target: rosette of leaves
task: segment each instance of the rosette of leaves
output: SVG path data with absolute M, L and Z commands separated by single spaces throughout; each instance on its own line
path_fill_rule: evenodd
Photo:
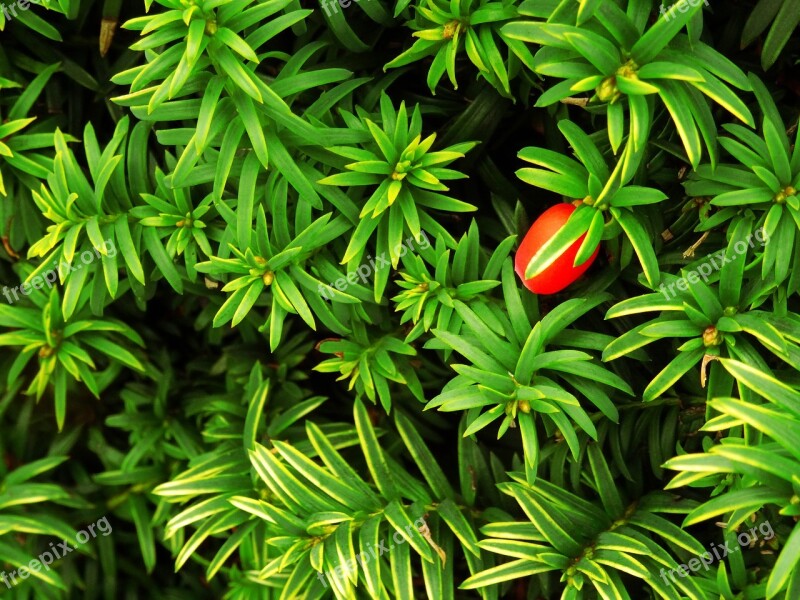
M 474 434 L 498 419 L 502 419 L 498 433 L 499 438 L 511 427 L 519 426 L 523 445 L 526 474 L 530 482 L 535 479 L 539 456 L 538 422 L 542 423 L 547 437 L 559 432 L 577 460 L 580 445 L 575 430 L 577 426 L 596 441 L 597 431 L 591 417 L 578 399 L 584 397 L 607 418 L 618 422 L 618 412 L 608 392 L 609 387 L 633 395 L 630 386 L 615 373 L 601 366 L 594 355 L 573 348 L 599 350 L 597 337 L 593 340 L 579 329 L 566 329 L 588 311 L 609 299 L 607 294 L 597 294 L 592 298 L 574 298 L 559 305 L 533 325 L 519 297 L 512 265 L 510 259 L 504 264 L 502 279 L 508 314 L 490 311 L 477 313 L 460 301 L 454 300 L 455 310 L 466 323 L 458 337 L 444 330 L 432 329 L 435 338 L 426 343 L 425 348 L 451 349 L 465 357 L 470 364 L 451 364 L 458 375 L 444 386 L 441 393 L 426 404 L 426 409 L 435 408 L 441 411 L 467 411 L 467 425 L 464 435 Z
M 130 384 L 122 391 L 127 409 L 108 418 L 109 426 L 129 431 L 130 443 L 125 445 L 118 435 L 102 460 L 106 470 L 94 479 L 116 492 L 108 502 L 134 521 L 145 561 L 149 570 L 155 562 L 155 543 L 162 543 L 176 559 L 176 570 L 192 573 L 196 565 L 202 566 L 208 583 L 218 596 L 227 588 L 246 597 L 262 589 L 260 583 L 242 575 L 241 570 L 258 571 L 272 554 L 259 551 L 267 534 L 263 523 L 252 519 L 249 512 L 230 502 L 231 498 L 263 494 L 264 485 L 253 486 L 252 468 L 246 452 L 258 442 L 279 439 L 294 443 L 303 432 L 302 420 L 327 400 L 285 379 L 287 367 L 292 368 L 304 360 L 312 345 L 299 335 L 278 350 L 269 363 L 264 364 L 263 345 L 227 347 L 234 352 L 245 379 L 229 378 L 220 386 L 220 369 L 208 355 L 194 357 L 183 373 L 173 373 L 165 351 L 155 391 L 150 385 Z M 358 442 L 351 423 L 326 423 L 319 426 L 338 447 Z M 297 445 L 304 454 L 311 455 L 314 447 L 301 441 Z M 178 412 L 171 405 L 178 396 L 183 408 Z M 291 379 L 303 380 L 303 374 L 293 371 Z M 137 409 L 154 405 L 153 413 Z M 187 428 L 185 417 L 198 424 Z M 154 538 L 155 529 L 163 531 L 163 537 Z
M 794 275 L 800 268 L 800 238 L 797 233 L 800 226 L 800 150 L 799 138 L 791 145 L 783 125 L 783 121 L 768 90 L 758 78 L 751 74 L 750 80 L 763 115 L 761 135 L 734 123 L 722 125 L 730 136 L 720 136 L 719 143 L 738 163 L 719 165 L 715 170 L 707 165 L 698 166 L 684 185 L 689 196 L 710 198 L 710 206 L 719 208 L 702 220 L 697 230 L 711 230 L 729 221 L 729 230 L 735 231 L 743 219 L 756 218 L 755 226 L 763 229 L 764 235 L 771 242 L 765 245 L 761 265 L 761 277 L 777 286 L 789 278 L 789 295 L 800 288 L 800 275 Z
M 312 176 L 291 157 L 291 147 L 300 144 L 309 146 L 353 142 L 359 139 L 345 133 L 337 136 L 312 125 L 292 112 L 284 96 L 293 97 L 325 81 L 329 83 L 348 79 L 352 73 L 345 69 L 314 70 L 314 76 L 300 72 L 304 63 L 325 44 L 309 45 L 308 51 L 289 59 L 283 74 L 271 78 L 256 72 L 259 48 L 289 28 L 299 25 L 313 10 L 296 8 L 292 0 L 273 0 L 255 3 L 251 0 L 192 0 L 185 2 L 160 0 L 160 4 L 170 9 L 163 13 L 131 19 L 123 27 L 141 31 L 144 38 L 130 47 L 144 52 L 148 62 L 116 74 L 113 83 L 130 85 L 130 93 L 115 99 L 118 103 L 133 107 L 134 114 L 144 120 L 197 120 L 194 131 L 173 132 L 168 139 L 182 149 L 173 176 L 177 186 L 206 180 L 209 171 L 193 172 L 203 158 L 212 166 L 209 180 L 215 181 L 215 194 L 220 198 L 231 170 L 241 165 L 235 159 L 245 132 L 263 168 L 278 167 L 303 196 L 319 207 L 320 199 L 307 180 Z M 202 99 L 170 100 L 198 94 Z M 286 14 L 269 19 L 281 11 Z
M 593 444 L 600 448 L 611 470 L 625 479 L 618 482 L 618 487 L 625 486 L 626 492 L 633 498 L 648 492 L 648 479 L 652 474 L 660 479 L 664 477 L 663 461 L 674 455 L 676 443 L 691 444 L 691 436 L 706 422 L 697 407 L 705 406 L 705 397 L 683 397 L 679 400 L 675 398 L 664 398 L 644 404 L 637 397 L 616 406 L 619 412 L 619 421 L 615 422 L 608 419 L 595 419 L 597 434 L 596 441 L 584 431 L 576 431 L 580 449 L 577 461 L 573 458 L 570 448 L 557 436 L 541 443 L 539 471 L 547 481 L 582 497 L 594 494 L 594 488 L 586 482 L 584 475 L 590 455 L 587 449 Z M 632 371 L 620 373 L 623 378 L 632 377 Z
M 413 326 L 404 340 L 411 343 L 434 326 L 458 336 L 464 322 L 456 311 L 454 301 L 458 300 L 480 313 L 491 310 L 486 303 L 490 301 L 486 292 L 500 285 L 499 277 L 503 262 L 507 258 L 515 239 L 513 235 L 502 241 L 489 256 L 481 247 L 478 225 L 473 220 L 468 231 L 459 242 L 454 252 L 438 238 L 434 247 L 415 253 L 409 253 L 401 259 L 404 268 L 400 270 L 401 281 L 396 282 L 404 290 L 391 299 L 396 304 L 395 311 L 403 311 L 400 324 L 411 322 Z
M 58 130 L 55 135 L 54 171 L 47 178 L 47 185 L 41 184 L 39 192 L 33 192 L 34 200 L 44 216 L 52 222 L 45 235 L 29 248 L 28 257 L 45 257 L 29 276 L 28 283 L 35 277 L 43 276 L 57 264 L 71 264 L 76 256 L 84 252 L 99 252 L 99 259 L 76 268 L 58 268 L 60 280 L 65 284 L 62 310 L 65 318 L 70 318 L 84 289 L 92 290 L 91 303 L 93 312 L 100 314 L 104 301 L 109 297 L 114 298 L 131 286 L 141 298 L 144 294 L 145 272 L 142 262 L 143 252 L 146 248 L 159 266 L 166 265 L 165 253 L 153 230 L 143 233 L 137 223 L 129 224 L 129 212 L 133 205 L 135 192 L 146 189 L 149 178 L 147 171 L 147 124 L 138 123 L 128 136 L 129 118 L 123 118 L 118 124 L 108 145 L 101 151 L 93 127 L 88 122 L 84 134 L 84 150 L 89 170 L 89 179 L 67 143 L 67 137 Z M 120 282 L 120 262 L 124 263 L 128 276 Z
M 97 379 L 113 378 L 124 366 L 139 372 L 145 371 L 142 362 L 126 347 L 127 341 L 144 347 L 143 339 L 129 326 L 110 318 L 99 319 L 91 317 L 88 305 L 91 288 L 84 287 L 77 298 L 73 317 L 67 320 L 61 309 L 61 299 L 57 286 L 47 292 L 41 280 L 28 296 L 35 307 L 24 306 L 20 303 L 8 305 L 0 304 L 0 325 L 13 329 L 0 335 L 0 346 L 22 348 L 7 373 L 7 385 L 12 386 L 18 379 L 23 378 L 26 367 L 35 356 L 39 365 L 26 391 L 40 400 L 52 383 L 56 419 L 59 431 L 64 427 L 68 391 L 74 381 L 81 381 L 95 397 L 99 397 L 101 386 Z M 107 365 L 105 373 L 93 374 L 98 368 L 96 361 L 97 356 Z
M 250 465 L 241 444 L 250 445 L 263 436 L 282 437 L 286 429 L 326 400 L 321 397 L 304 398 L 302 394 L 293 394 L 287 386 L 276 386 L 275 379 L 263 377 L 272 370 L 257 364 L 250 369 L 250 376 L 243 387 L 216 390 L 210 386 L 211 380 L 197 377 L 182 386 L 166 362 L 166 368 L 159 373 L 157 389 L 141 384 L 128 385 L 121 393 L 127 407 L 125 411 L 108 417 L 107 425 L 128 432 L 130 449 L 127 454 L 117 450 L 114 444 L 105 457 L 100 457 L 107 470 L 95 476 L 95 481 L 117 492 L 109 499 L 109 505 L 129 515 L 135 524 L 145 566 L 150 573 L 156 564 L 156 541 L 150 520 L 164 527 L 163 542 L 176 557 L 177 570 L 193 557 L 201 543 L 211 536 L 207 527 L 201 527 L 187 540 L 181 534 L 204 518 L 206 523 L 230 520 L 240 511 L 226 502 L 230 497 L 251 492 Z M 231 554 L 243 543 L 250 543 L 254 535 L 263 534 L 263 530 L 254 529 L 254 524 L 243 528 L 205 563 L 207 580 L 213 579 Z M 170 414 L 167 397 L 178 393 L 187 398 L 186 411 L 178 415 Z M 182 418 L 200 419 L 203 427 L 198 431 Z M 269 401 L 270 423 L 261 416 Z M 179 511 L 170 506 L 178 502 L 190 504 Z M 171 472 L 166 472 L 167 461 L 173 464 Z M 153 405 L 153 412 L 138 409 Z M 208 478 L 205 485 L 197 485 L 204 477 Z
M 314 251 L 322 248 L 351 228 L 349 221 L 341 215 L 331 220 L 331 212 L 313 220 L 309 210 L 295 218 L 296 235 L 292 235 L 287 219 L 276 219 L 268 229 L 264 205 L 259 202 L 264 188 L 257 185 L 258 162 L 254 155 L 249 155 L 246 174 L 240 184 L 238 205 L 236 212 L 222 200 L 215 204 L 217 210 L 227 224 L 226 243 L 219 246 L 215 254 L 208 260 L 195 265 L 196 270 L 222 280 L 232 276 L 222 288 L 223 293 L 231 292 L 214 317 L 213 326 L 218 327 L 230 321 L 232 326 L 239 324 L 262 297 L 264 290 L 271 292 L 266 302 L 271 307 L 262 328 L 269 329 L 270 347 L 274 352 L 280 342 L 287 314 L 298 314 L 311 329 L 316 329 L 315 315 L 327 326 L 336 331 L 348 329 L 338 320 L 320 294 L 324 284 L 308 272 L 306 261 Z M 357 298 L 342 293 L 338 296 L 341 302 L 359 303 Z M 254 210 L 256 223 L 254 232 L 252 226 Z
M 156 254 L 161 272 L 176 291 L 182 291 L 182 282 L 180 274 L 172 263 L 172 257 L 183 255 L 187 278 L 192 282 L 197 281 L 197 272 L 194 268 L 200 258 L 213 256 L 210 240 L 218 243 L 222 242 L 223 230 L 217 225 L 218 215 L 213 204 L 213 195 L 209 194 L 194 206 L 188 188 L 169 188 L 165 183 L 165 174 L 158 168 L 155 173 L 156 187 L 156 194 L 141 193 L 141 200 L 146 204 L 132 208 L 129 212 L 130 216 L 139 220 L 139 224 L 143 227 L 145 237 L 156 238 L 163 245 L 166 255 L 160 253 Z M 154 236 L 147 228 L 151 228 L 157 234 Z M 168 235 L 166 243 L 162 241 Z
M 380 103 L 381 126 L 377 125 L 363 110 L 359 110 L 359 117 L 347 114 L 346 121 L 352 129 L 369 131 L 372 140 L 361 147 L 332 146 L 331 151 L 354 162 L 344 165 L 350 172 L 335 173 L 324 178 L 319 183 L 344 187 L 370 186 L 373 190 L 361 209 L 357 226 L 353 232 L 341 263 L 359 264 L 371 237 L 377 232 L 376 255 L 389 256 L 392 267 L 396 268 L 400 258 L 400 248 L 407 232 L 418 240 L 423 229 L 429 235 L 440 235 L 454 246 L 455 242 L 446 230 L 427 210 L 463 212 L 476 210 L 474 206 L 441 193 L 449 191 L 442 181 L 466 178 L 464 174 L 446 167 L 475 146 L 476 142 L 462 142 L 437 151 L 431 151 L 437 134 L 422 138 L 422 118 L 418 104 L 409 117 L 404 101 L 396 111 L 389 97 L 382 93 Z M 382 297 L 388 277 L 388 269 L 375 278 L 375 295 L 376 303 Z
M 167 99 L 153 109 L 148 104 L 154 87 L 138 90 L 129 71 L 119 75 L 117 83 L 131 83 L 131 93 L 114 98 L 115 103 L 129 107 L 136 118 L 146 122 L 159 124 L 158 142 L 175 147 L 177 163 L 171 164 L 167 182 L 174 187 L 202 185 L 213 182 L 214 196 L 223 197 L 230 179 L 235 181 L 241 174 L 244 161 L 243 149 L 249 146 L 258 158 L 262 167 L 271 168 L 276 176 L 286 180 L 297 192 L 302 200 L 310 202 L 315 208 L 322 208 L 321 196 L 333 196 L 312 183 L 323 176 L 314 167 L 316 161 L 307 156 L 311 147 L 358 143 L 370 138 L 368 133 L 324 126 L 328 94 L 336 96 L 345 88 L 350 91 L 352 71 L 341 68 L 331 68 L 315 64 L 322 60 L 326 44 L 318 41 L 305 46 L 304 51 L 291 56 L 277 53 L 282 62 L 273 69 L 278 75 L 254 74 L 263 87 L 264 102 L 257 102 L 231 82 L 226 74 L 201 71 L 193 74 L 180 99 Z M 323 84 L 339 84 L 321 97 L 314 94 L 314 87 Z M 306 117 L 314 120 L 314 125 L 291 111 L 291 104 L 300 104 Z M 275 21 L 287 27 L 288 14 Z M 334 204 L 341 204 L 341 200 L 334 197 Z
M 304 19 L 312 10 L 294 10 L 289 18 L 253 27 L 265 19 L 283 10 L 291 4 L 291 0 L 272 0 L 254 5 L 254 0 L 155 0 L 168 11 L 136 18 L 124 23 L 123 28 L 141 32 L 143 38 L 131 46 L 133 50 L 146 52 L 149 63 L 119 73 L 115 78 L 115 83 L 131 83 L 131 92 L 144 92 L 150 96 L 148 107 L 151 112 L 166 100 L 178 96 L 186 85 L 197 81 L 193 76 L 212 67 L 215 72 L 225 76 L 236 87 L 259 103 L 275 101 L 275 96 L 254 73 L 248 62 L 256 65 L 260 62 L 255 50 L 286 28 Z
M 356 399 L 354 413 L 359 453 L 348 452 L 349 460 L 337 450 L 333 440 L 311 421 L 306 421 L 307 442 L 296 445 L 276 440 L 271 448 L 257 444 L 249 453 L 254 469 L 267 488 L 261 499 L 234 497 L 229 502 L 250 514 L 269 531 L 268 558 L 256 578 L 282 589 L 280 599 L 288 599 L 300 589 L 317 598 L 327 591 L 341 599 L 353 597 L 356 588 L 365 590 L 371 597 L 410 600 L 427 595 L 434 598 L 446 597 L 453 589 L 454 567 L 465 562 L 472 573 L 495 565 L 490 553 L 478 549 L 475 521 L 484 515 L 459 497 L 413 424 L 406 416 L 398 414 L 394 419 L 400 440 L 424 479 L 418 479 L 380 445 L 387 432 L 374 426 L 364 404 Z M 462 490 L 471 486 L 467 460 L 460 471 Z M 356 554 L 371 557 L 357 564 Z M 359 473 L 361 468 L 372 477 L 367 481 Z M 503 511 L 484 509 L 487 514 L 492 511 L 508 519 Z M 482 594 L 486 600 L 494 595 Z
M 765 585 L 761 583 L 764 595 L 758 597 L 789 599 L 795 597 L 800 587 L 800 571 L 796 568 L 800 555 L 797 550 L 800 539 L 800 529 L 795 522 L 800 512 L 800 457 L 797 432 L 800 428 L 800 392 L 776 379 L 769 377 L 739 360 L 720 359 L 720 363 L 751 390 L 768 402 L 760 404 L 744 398 L 718 397 L 708 403 L 714 415 L 702 428 L 706 432 L 730 431 L 731 435 L 714 444 L 709 437 L 702 453 L 681 454 L 668 460 L 664 466 L 680 472 L 667 484 L 667 490 L 686 486 L 714 488 L 714 497 L 699 505 L 686 516 L 683 527 L 723 518 L 726 524 L 726 532 L 735 536 L 738 530 L 746 531 L 757 511 L 770 515 L 768 520 L 777 535 L 771 542 L 773 549 L 781 547 Z M 743 563 L 731 560 L 731 577 L 734 587 L 743 588 L 751 578 Z M 781 516 L 792 519 L 784 528 Z M 742 434 L 743 430 L 758 432 L 756 436 Z
M 521 473 L 509 473 L 514 481 L 497 484 L 501 491 L 515 499 L 529 520 L 520 522 L 492 522 L 480 529 L 488 537 L 477 543 L 482 549 L 514 559 L 474 575 L 461 584 L 461 589 L 478 589 L 524 577 L 554 573 L 559 577 L 557 587 L 563 591 L 561 597 L 572 599 L 649 597 L 651 589 L 661 598 L 672 600 L 707 600 L 704 587 L 696 577 L 663 578 L 657 573 L 678 569 L 678 564 L 705 552 L 706 548 L 696 539 L 661 514 L 685 514 L 698 504 L 693 501 L 680 499 L 662 492 L 654 492 L 638 499 L 628 499 L 618 490 L 612 473 L 601 452 L 594 443 L 587 448 L 590 467 L 584 475 L 601 501 L 588 500 L 541 479 L 534 484 L 525 481 Z M 626 575 L 642 581 L 643 587 L 635 592 Z M 541 590 L 540 578 L 532 578 L 534 593 Z
M 627 108 L 629 124 L 629 142 L 641 147 L 648 142 L 654 115 L 654 103 L 648 101 L 647 96 L 657 95 L 667 110 L 682 142 L 689 162 L 695 167 L 699 164 L 702 152 L 701 136 L 712 163 L 716 163 L 716 125 L 704 95 L 717 103 L 746 124 L 753 125 L 753 118 L 747 107 L 729 85 L 745 91 L 750 89 L 747 78 L 737 66 L 711 47 L 679 33 L 691 18 L 702 9 L 703 4 L 680 0 L 670 10 L 670 19 L 660 18 L 645 32 L 648 14 L 637 4 L 626 13 L 616 2 L 564 3 L 555 13 L 531 3 L 520 10 L 522 16 L 547 17 L 547 21 L 518 21 L 505 25 L 503 30 L 509 37 L 543 46 L 535 55 L 535 73 L 564 80 L 546 90 L 537 100 L 536 106 L 547 106 L 580 93 L 594 91 L 590 101 L 601 103 L 606 108 L 609 138 L 615 153 L 623 141 L 625 133 L 625 113 Z
M 232 346 L 227 350 L 237 352 L 241 368 L 247 376 L 243 382 L 227 385 L 224 395 L 208 394 L 203 386 L 195 386 L 192 392 L 190 413 L 200 416 L 204 424 L 202 434 L 204 439 L 212 443 L 223 443 L 245 439 L 246 447 L 252 441 L 264 442 L 273 438 L 286 439 L 302 428 L 300 421 L 327 400 L 327 396 L 315 395 L 306 387 L 311 373 L 298 372 L 290 367 L 306 362 L 315 344 L 303 335 L 297 335 L 278 348 L 269 362 L 263 363 L 263 354 L 257 354 L 258 345 L 254 344 L 250 347 Z M 199 372 L 208 364 L 205 358 L 197 364 L 190 365 L 191 372 Z M 333 427 L 330 431 L 343 428 L 340 424 Z
M 13 100 L 10 107 L 0 106 L 0 206 L 0 234 L 8 238 L 6 249 L 13 257 L 15 248 L 20 248 L 25 242 L 32 243 L 41 237 L 41 220 L 36 214 L 22 207 L 29 207 L 32 201 L 32 190 L 37 189 L 53 169 L 53 132 L 55 128 L 52 117 L 42 119 L 36 116 L 27 116 L 34 113 L 33 107 L 53 74 L 61 67 L 58 63 L 40 69 L 38 73 Z M 0 90 L 15 90 L 23 86 L 15 80 L 0 76 Z M 12 78 L 22 78 L 12 71 L 4 74 Z M 70 136 L 66 137 L 71 141 L 76 141 Z
M 0 194 L 5 197 L 12 191 L 37 188 L 40 180 L 45 179 L 52 169 L 52 157 L 43 154 L 37 150 L 53 147 L 52 126 L 47 120 L 28 128 L 38 117 L 26 117 L 32 110 L 34 104 L 52 76 L 61 66 L 57 63 L 44 68 L 25 87 L 24 93 L 20 93 L 8 110 L 0 110 L 2 121 L 0 129 Z M 12 89 L 22 87 L 19 83 L 5 78 L 0 78 L 0 89 Z M 9 174 L 22 185 L 14 185 L 9 181 L 9 190 L 5 187 Z
M 634 173 L 641 158 L 641 151 L 633 154 L 630 146 L 612 173 L 593 139 L 571 121 L 565 119 L 558 122 L 558 127 L 573 149 L 578 161 L 547 149 L 530 147 L 522 149 L 517 156 L 523 160 L 543 168 L 522 168 L 517 171 L 518 177 L 529 184 L 581 201 L 564 226 L 549 240 L 544 243 L 526 267 L 525 278 L 534 277 L 547 268 L 582 236 L 586 235 L 574 260 L 574 267 L 588 260 L 602 240 L 614 240 L 624 233 L 623 245 L 633 249 L 640 261 L 648 284 L 652 287 L 658 284 L 660 275 L 653 241 L 656 236 L 652 223 L 643 207 L 660 203 L 668 197 L 658 189 L 634 185 L 626 185 Z
M 392 394 L 389 381 L 408 387 L 408 391 L 420 402 L 425 402 L 424 394 L 410 357 L 417 356 L 417 351 L 408 343 L 402 341 L 389 332 L 378 336 L 371 336 L 364 324 L 354 320 L 352 335 L 346 339 L 334 340 L 324 340 L 318 347 L 322 353 L 336 355 L 314 366 L 314 370 L 325 373 L 342 373 L 338 380 L 349 379 L 348 391 L 355 389 L 357 399 L 366 395 L 374 404 L 379 400 L 385 411 L 390 412 L 392 405 Z
M 292 393 L 285 398 L 254 370 L 243 396 L 248 405 L 244 422 L 233 415 L 244 414 L 240 405 L 234 412 L 228 401 L 197 399 L 204 420 L 223 410 L 229 414 L 231 436 L 208 438 L 217 441 L 215 450 L 192 458 L 188 468 L 154 490 L 168 504 L 189 504 L 167 522 L 166 537 L 181 569 L 189 560 L 200 560 L 210 581 L 224 568 L 232 591 L 240 594 L 255 593 L 265 585 L 280 589 L 279 598 L 290 598 L 301 589 L 318 597 L 332 590 L 336 598 L 346 598 L 354 586 L 364 587 L 375 597 L 415 598 L 422 593 L 411 578 L 412 569 L 423 572 L 426 593 L 438 598 L 453 586 L 455 554 L 463 548 L 471 572 L 494 565 L 491 555 L 477 550 L 474 521 L 480 512 L 473 507 L 476 488 L 469 469 L 481 469 L 480 485 L 491 485 L 483 475 L 488 465 L 479 450 L 467 439 L 461 441 L 459 468 L 463 498 L 456 493 L 408 417 L 396 414 L 397 441 L 408 447 L 425 481 L 417 479 L 379 445 L 389 431 L 373 426 L 369 411 L 357 400 L 355 423 L 317 423 L 302 419 L 322 402 L 318 397 L 299 402 Z M 367 552 L 392 534 L 401 545 L 411 544 L 411 553 L 396 544 L 390 556 L 377 556 L 362 574 L 341 578 L 341 570 L 355 560 L 353 552 Z M 208 543 L 225 534 L 226 538 L 210 561 L 200 557 Z M 407 527 L 424 517 L 427 529 Z M 237 566 L 226 566 L 233 552 L 238 556 Z M 323 494 L 319 491 L 333 481 L 334 488 Z M 422 554 L 422 560 L 412 562 L 413 554 Z M 489 509 L 505 518 L 511 518 L 497 509 Z M 195 532 L 184 542 L 189 527 Z M 369 483 L 359 472 L 370 473 Z
M 433 60 L 428 71 L 427 84 L 433 94 L 445 72 L 454 88 L 458 89 L 456 78 L 456 62 L 459 53 L 465 51 L 469 60 L 478 70 L 479 75 L 487 81 L 500 93 L 509 98 L 513 97 L 509 85 L 523 64 L 533 70 L 533 56 L 523 43 L 507 35 L 501 28 L 503 24 L 518 16 L 514 0 L 459 0 L 448 2 L 441 0 L 421 0 L 415 7 L 415 16 L 407 25 L 416 31 L 412 34 L 417 39 L 411 47 L 385 65 L 384 70 L 404 66 L 431 56 Z M 395 16 L 399 15 L 411 1 L 405 0 L 396 3 Z
M 745 285 L 742 274 L 747 254 L 736 252 L 736 243 L 745 237 L 745 226 L 737 229 L 719 259 L 722 264 L 718 285 L 706 285 L 694 271 L 684 273 L 683 288 L 677 286 L 678 278 L 666 273 L 660 291 L 622 301 L 611 308 L 606 315 L 606 319 L 650 312 L 661 312 L 658 317 L 634 326 L 607 346 L 603 353 L 603 361 L 610 361 L 659 340 L 689 338 L 677 348 L 677 355 L 652 379 L 643 393 L 643 400 L 650 401 L 664 394 L 690 370 L 700 365 L 700 382 L 707 390 L 709 399 L 730 394 L 732 387 L 736 382 L 742 398 L 755 401 L 755 395 L 742 381 L 737 373 L 727 374 L 718 359 L 731 358 L 746 362 L 751 369 L 761 372 L 766 378 L 775 378 L 773 371 L 751 341 L 756 340 L 762 348 L 789 365 L 795 365 L 800 357 L 800 328 L 796 319 L 779 317 L 767 311 L 747 308 L 763 294 L 760 280 Z

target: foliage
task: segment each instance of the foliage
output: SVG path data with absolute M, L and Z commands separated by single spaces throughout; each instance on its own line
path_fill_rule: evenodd
M 76 551 L 0 590 L 10 598 L 356 598 L 765 599 L 800 598 L 800 168 L 795 0 L 740 0 L 733 7 L 680 0 L 672 6 L 649 0 L 365 0 L 329 11 L 293 0 L 46 0 L 0 18 L 0 330 L 0 576 L 18 571 L 60 540 L 73 540 Z M 555 296 L 532 295 L 514 273 L 513 252 L 537 216 L 559 201 L 578 208 L 527 264 L 526 276 L 539 274 L 585 234 L 575 265 L 602 249 L 582 279 Z M 665 578 L 716 544 L 738 548 L 689 577 Z M 114 533 L 80 543 L 75 534 L 105 515 Z M 775 534 L 738 549 L 741 532 L 767 520 Z

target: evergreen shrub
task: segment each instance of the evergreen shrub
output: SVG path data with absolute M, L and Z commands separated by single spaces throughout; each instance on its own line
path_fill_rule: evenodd
M 395 599 L 800 600 L 800 156 L 797 0 L 680 0 L 674 5 L 648 0 L 370 0 L 326 11 L 313 0 L 45 0 L 7 5 L 0 21 L 0 596 L 21 599 Z M 516 251 L 534 220 L 559 202 L 573 204 L 531 256 Z M 552 294 L 533 294 L 521 281 L 547 273 L 557 279 L 593 259 L 578 281 Z

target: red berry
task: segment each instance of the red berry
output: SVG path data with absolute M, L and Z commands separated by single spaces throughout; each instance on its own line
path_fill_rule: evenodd
M 515 256 L 515 271 L 528 289 L 537 294 L 553 294 L 562 290 L 577 280 L 591 265 L 598 255 L 599 245 L 588 260 L 579 266 L 574 268 L 573 263 L 579 249 L 585 238 L 585 234 L 577 240 L 546 269 L 538 275 L 526 280 L 524 276 L 525 270 L 531 259 L 541 247 L 559 231 L 577 208 L 571 204 L 563 203 L 552 207 L 544 212 L 533 224 L 523 240 Z

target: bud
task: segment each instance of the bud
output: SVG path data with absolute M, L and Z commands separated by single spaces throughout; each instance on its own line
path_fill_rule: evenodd
M 621 95 L 616 85 L 616 79 L 614 75 L 606 77 L 596 89 L 596 93 L 599 100 L 603 102 L 613 102 Z
M 444 26 L 442 36 L 443 39 L 452 39 L 458 31 L 459 34 L 461 31 L 461 24 L 459 20 L 454 19 L 448 22 Z
M 706 347 L 713 346 L 718 346 L 722 344 L 723 340 L 723 336 L 721 332 L 719 332 L 715 326 L 709 326 L 703 333 L 703 342 Z

